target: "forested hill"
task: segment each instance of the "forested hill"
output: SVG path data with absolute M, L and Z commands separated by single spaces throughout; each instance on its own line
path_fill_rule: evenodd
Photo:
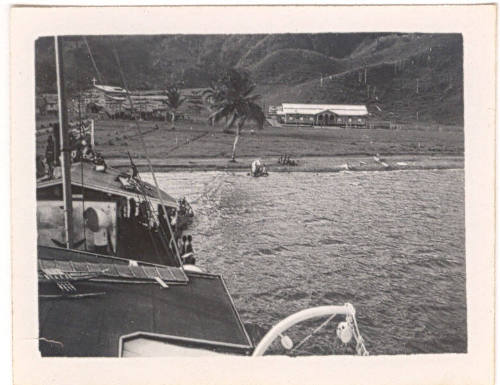
M 264 103 L 299 102 L 368 104 L 370 111 L 382 118 L 404 120 L 418 120 L 455 124 L 463 124 L 463 52 L 461 34 L 385 34 L 286 34 L 264 35 L 190 35 L 86 37 L 99 74 L 95 70 L 85 40 L 80 37 L 65 38 L 64 52 L 66 84 L 70 92 L 88 88 L 93 77 L 106 84 L 121 85 L 119 74 L 113 51 L 117 52 L 130 89 L 163 89 L 169 84 L 176 82 L 187 88 L 207 87 L 223 68 L 238 67 L 249 71 L 257 84 Z M 53 38 L 40 38 L 36 43 L 36 80 L 37 92 L 56 92 Z

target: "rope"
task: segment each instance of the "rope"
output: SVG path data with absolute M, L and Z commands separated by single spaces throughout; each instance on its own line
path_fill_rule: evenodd
M 337 314 L 332 314 L 330 317 L 319 326 L 315 329 L 314 328 L 313 332 L 308 335 L 293 348 L 290 352 L 292 353 L 296 350 L 298 349 L 305 343 L 314 335 L 318 332 L 332 320 L 336 315 Z
M 140 140 L 150 171 L 152 175 L 159 199 L 165 213 L 167 213 L 167 209 L 162 197 L 162 193 L 159 186 L 151 161 L 148 154 L 147 149 L 138 120 L 136 119 L 134 122 L 139 135 Z M 123 72 L 119 57 L 115 47 L 113 47 L 113 53 L 118 66 L 119 72 L 123 87 L 126 91 L 126 94 L 132 111 L 134 111 L 134 107 L 133 103 Z M 178 248 L 176 242 L 173 242 L 174 246 L 174 253 L 179 262 L 179 266 L 182 266 L 182 262 Z M 168 228 L 173 239 L 175 238 L 170 222 L 167 219 Z
M 152 169 L 152 167 L 145 145 L 142 132 L 138 123 L 137 120 L 135 122 L 139 137 L 141 141 L 142 147 L 149 164 L 151 173 L 152 173 L 158 193 L 159 198 L 162 206 L 165 212 L 166 212 L 165 204 L 164 204 L 155 175 Z M 113 47 L 113 52 L 118 65 L 119 70 L 121 79 L 127 94 L 128 99 L 131 107 L 131 111 L 133 111 L 134 107 L 129 93 L 126 84 L 120 62 L 116 51 Z M 93 65 L 95 71 L 100 81 L 102 84 L 104 80 L 99 70 L 98 69 L 89 45 L 87 39 L 83 37 L 84 42 L 86 46 Z M 149 223 L 148 224 L 148 228 L 152 243 L 156 253 L 161 259 L 161 256 L 157 248 Z M 181 267 L 182 265 L 181 258 L 180 258 L 176 242 L 174 242 L 175 246 L 175 253 L 174 253 L 178 260 Z M 150 207 L 151 203 L 145 198 L 145 194 L 141 191 L 142 194 L 148 205 L 148 209 L 151 211 Z M 174 237 L 169 221 L 167 220 L 168 227 L 171 234 L 173 239 Z
M 151 228 L 149 221 L 148 219 L 147 221 L 148 233 L 150 237 L 155 253 L 158 257 L 159 258 L 161 259 L 161 255 L 158 249 L 152 233 Z M 149 208 L 149 203 L 146 198 L 145 195 L 142 191 L 140 191 L 144 200 L 145 200 L 148 205 L 148 210 Z M 140 211 L 140 205 L 137 209 Z M 140 196 L 137 193 L 138 197 Z
M 146 202 L 147 206 L 147 214 L 148 218 L 153 215 L 152 214 L 150 207 L 152 205 L 148 199 L 146 194 L 142 187 L 142 181 L 139 176 L 138 174 L 136 177 L 139 182 L 138 191 L 136 194 L 138 201 L 142 200 L 140 199 L 141 195 L 143 199 Z M 147 223 L 148 231 L 149 229 L 148 234 L 150 237 L 156 256 L 161 260 L 162 260 L 162 256 L 158 248 L 157 247 L 150 224 L 148 219 Z M 136 209 L 140 210 L 140 207 L 136 208 Z M 130 158 L 130 153 L 129 156 Z
M 144 139 L 144 135 L 137 120 L 135 120 L 135 125 L 138 133 L 137 135 L 140 139 L 141 144 L 144 153 L 157 190 L 158 197 L 165 214 L 168 218 L 166 207 L 162 197 L 160 188 L 156 178 L 150 158 L 148 154 Z M 126 91 L 127 98 L 131 107 L 131 111 L 135 110 L 134 106 L 125 78 L 116 48 L 113 46 L 112 50 L 118 67 L 121 80 L 123 87 Z M 171 235 L 171 239 L 170 244 L 174 243 L 174 254 L 181 267 L 182 265 L 180 255 L 172 228 L 168 219 L 166 220 L 168 229 Z M 86 38 L 82 37 L 86 46 L 95 71 L 102 85 L 104 80 L 98 68 L 90 47 Z M 209 134 L 212 131 L 207 131 L 190 140 L 188 143 L 191 143 Z M 184 145 L 184 144 L 174 146 L 168 150 L 167 154 Z M 159 218 L 158 217 L 158 222 L 162 231 L 162 235 L 166 235 L 164 230 L 160 223 Z M 148 203 L 148 207 L 152 214 L 151 204 L 146 197 L 145 199 Z M 161 237 L 163 246 L 168 250 L 168 245 L 165 245 L 163 237 Z M 153 240 L 154 247 L 157 248 Z
M 198 140 L 212 132 L 213 131 L 207 131 L 203 133 L 189 140 L 190 141 L 186 143 L 182 143 L 174 146 L 167 151 L 167 154 L 169 154 L 179 148 L 185 145 L 190 144 Z
M 82 200 L 82 217 L 84 216 L 85 210 L 84 186 L 84 178 L 83 159 L 80 159 L 81 176 Z M 80 95 L 79 93 L 78 102 L 79 123 L 80 139 L 80 140 L 84 140 L 81 138 L 84 138 L 83 131 L 82 123 L 81 110 L 81 104 Z M 83 234 L 84 244 L 85 251 L 87 251 L 86 228 L 84 220 L 83 230 Z M 79 155 L 83 157 L 83 154 Z
M 364 340 L 359 331 L 357 323 L 355 316 L 351 316 L 354 327 L 354 337 L 356 341 L 357 345 L 356 347 L 357 353 L 360 355 L 366 356 L 370 355 L 364 344 Z
M 156 219 L 160 228 L 161 226 L 158 214 L 156 217 L 153 214 L 153 206 L 146 193 L 143 189 L 143 184 L 141 179 L 138 175 L 136 177 L 140 183 L 140 190 L 142 194 L 144 200 L 147 204 L 147 211 L 148 218 L 150 217 Z M 155 251 L 160 259 L 162 259 L 161 255 L 156 247 L 156 243 L 154 239 L 153 232 L 148 220 L 148 227 L 149 231 L 153 244 L 155 248 Z M 167 255 L 169 254 L 168 246 L 165 242 L 164 237 L 160 236 L 160 245 L 164 248 Z M 166 236 L 164 233 L 160 235 Z
M 98 78 L 100 83 L 103 84 L 103 79 L 98 69 L 87 40 L 85 36 L 83 36 L 83 40 L 87 48 L 91 61 Z
M 359 331 L 355 315 L 347 315 L 346 319 L 348 323 L 353 330 L 353 335 L 356 342 L 356 351 L 358 355 L 368 356 L 369 354 L 364 344 L 364 340 Z M 304 345 L 311 337 L 317 333 L 331 321 L 337 314 L 332 314 L 331 316 L 302 340 L 294 347 L 290 351 L 290 353 L 294 353 L 298 349 Z
M 96 63 L 92 54 L 91 49 L 86 38 L 84 36 L 83 39 L 85 43 L 90 57 L 95 71 L 102 85 L 104 83 L 104 79 L 97 67 Z M 155 254 L 161 259 L 161 254 L 157 246 L 152 233 L 151 228 L 148 221 L 148 233 L 150 237 L 154 250 Z M 148 210 L 150 204 L 142 191 L 140 191 L 144 199 L 148 204 Z M 140 198 L 140 194 L 137 194 L 137 197 Z M 82 171 L 82 175 L 83 177 L 83 173 Z M 83 181 L 82 184 L 83 186 Z
M 204 189 L 195 199 L 191 200 L 191 203 L 196 204 L 200 199 L 204 198 L 208 199 L 210 195 L 216 191 L 221 185 L 223 181 L 219 182 L 221 183 L 216 183 L 218 179 L 221 179 L 223 175 L 221 174 L 216 174 L 209 182 L 205 184 Z

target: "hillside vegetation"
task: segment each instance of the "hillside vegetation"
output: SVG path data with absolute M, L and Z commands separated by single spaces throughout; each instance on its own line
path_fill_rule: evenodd
M 381 34 L 287 34 L 265 35 L 191 35 L 86 37 L 101 77 L 96 73 L 84 40 L 80 37 L 70 37 L 65 42 L 64 54 L 66 82 L 70 92 L 88 88 L 93 77 L 107 84 L 120 85 L 119 72 L 112 53 L 116 49 L 131 89 L 164 89 L 169 83 L 180 82 L 184 88 L 206 88 L 223 68 L 238 67 L 249 71 L 256 83 L 265 105 L 287 102 L 343 103 L 366 104 L 375 118 L 394 121 L 417 121 L 444 124 L 463 125 L 463 51 L 461 34 L 408 34 L 386 33 Z M 56 92 L 53 43 L 52 38 L 40 38 L 36 44 L 36 80 L 37 92 Z

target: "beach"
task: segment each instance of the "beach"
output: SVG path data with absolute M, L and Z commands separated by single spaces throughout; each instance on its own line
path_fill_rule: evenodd
M 464 167 L 464 148 L 463 127 L 421 124 L 418 129 L 367 129 L 312 127 L 276 127 L 266 126 L 261 130 L 257 130 L 251 124 L 245 127 L 238 142 L 235 162 L 229 162 L 235 134 L 223 132 L 223 125 L 209 126 L 204 120 L 175 122 L 175 130 L 170 122 L 139 121 L 139 124 L 149 156 L 155 169 L 159 171 L 187 170 L 200 171 L 248 171 L 252 160 L 259 159 L 264 162 L 270 172 L 294 172 L 374 171 L 416 169 L 455 169 Z M 104 155 L 108 165 L 119 168 L 129 167 L 128 152 L 141 172 L 148 168 L 135 122 L 128 120 L 100 120 L 95 122 L 95 149 Z M 37 154 L 44 155 L 49 129 L 47 124 L 37 130 Z M 278 164 L 279 157 L 285 154 L 298 163 L 295 167 Z

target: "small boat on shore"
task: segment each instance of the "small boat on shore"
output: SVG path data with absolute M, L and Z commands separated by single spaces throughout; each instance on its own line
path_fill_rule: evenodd
M 264 163 L 259 160 L 261 159 L 257 159 L 252 162 L 251 166 L 250 175 L 254 177 L 265 177 L 269 175 L 266 167 Z

